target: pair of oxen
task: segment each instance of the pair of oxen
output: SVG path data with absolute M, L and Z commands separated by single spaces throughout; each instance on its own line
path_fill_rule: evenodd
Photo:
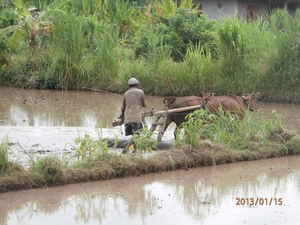
M 233 115 L 236 115 L 239 119 L 243 119 L 247 110 L 254 111 L 258 110 L 257 100 L 261 95 L 260 91 L 259 93 L 246 94 L 241 96 L 233 95 L 222 95 L 218 96 L 214 93 L 210 93 L 202 94 L 202 96 L 169 97 L 163 98 L 164 107 L 168 109 L 172 109 L 181 108 L 199 105 L 199 109 L 204 109 L 218 116 L 220 112 L 220 106 L 225 113 L 227 112 Z M 176 124 L 176 127 L 179 127 L 186 119 L 187 114 L 193 111 L 189 111 L 182 113 L 171 113 L 167 115 L 166 125 L 164 131 L 166 130 L 169 125 L 173 122 Z

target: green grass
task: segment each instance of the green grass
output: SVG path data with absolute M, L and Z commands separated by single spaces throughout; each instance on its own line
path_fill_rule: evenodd
M 2 174 L 7 170 L 8 166 L 8 138 L 7 136 L 5 137 L 1 140 L 0 147 L 0 174 Z
M 273 119 L 260 118 L 259 113 L 257 112 L 247 112 L 244 119 L 240 120 L 234 115 L 227 113 L 220 109 L 220 116 L 213 115 L 204 110 L 198 110 L 188 115 L 188 121 L 182 124 L 184 135 L 177 135 L 181 136 L 180 141 L 184 141 L 185 143 L 190 144 L 194 147 L 199 147 L 203 141 L 210 141 L 214 143 L 217 143 L 230 149 L 243 150 L 257 150 L 261 144 L 265 144 L 270 142 L 270 137 L 273 133 L 283 129 L 281 123 L 280 117 L 276 111 L 273 112 L 275 118 Z

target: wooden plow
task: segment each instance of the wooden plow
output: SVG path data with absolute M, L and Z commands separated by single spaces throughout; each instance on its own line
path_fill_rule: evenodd
M 153 122 L 151 127 L 149 130 L 149 131 L 154 132 L 156 129 L 158 125 L 159 127 L 157 139 L 158 142 L 161 142 L 163 135 L 165 131 L 167 119 L 167 115 L 170 114 L 188 111 L 193 111 L 201 108 L 202 105 L 194 105 L 196 106 L 191 106 L 187 107 L 172 109 L 167 109 L 159 111 L 152 110 L 150 111 L 146 111 L 142 114 L 142 118 L 144 125 L 146 125 L 145 118 L 146 117 L 152 116 L 156 116 L 156 120 Z M 112 123 L 113 126 L 117 126 L 122 125 L 122 121 L 121 119 L 117 119 L 112 122 Z M 160 119 L 163 118 L 162 120 Z

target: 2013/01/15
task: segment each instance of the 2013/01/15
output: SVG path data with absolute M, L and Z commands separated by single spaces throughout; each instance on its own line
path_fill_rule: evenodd
M 283 203 L 282 198 L 236 198 L 236 205 L 251 205 L 249 206 L 256 205 L 273 205 L 271 204 L 278 205 L 282 205 Z

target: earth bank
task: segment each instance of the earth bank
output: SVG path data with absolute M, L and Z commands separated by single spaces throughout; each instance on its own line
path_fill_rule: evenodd
M 11 191 L 58 186 L 75 183 L 102 180 L 132 176 L 138 176 L 144 174 L 184 169 L 194 168 L 204 166 L 211 166 L 237 162 L 272 158 L 300 154 L 300 140 L 299 136 L 292 135 L 283 130 L 278 130 L 271 134 L 269 144 L 253 143 L 255 150 L 232 150 L 205 140 L 198 148 L 194 148 L 189 145 L 174 146 L 172 149 L 159 151 L 144 159 L 141 152 L 124 154 L 102 153 L 96 160 L 87 160 L 84 166 L 76 167 L 68 167 L 66 163 L 61 161 L 56 157 L 44 157 L 43 162 L 36 165 L 38 167 L 39 173 L 32 171 L 25 170 L 20 164 L 10 162 L 5 172 L 0 178 L 0 193 Z

